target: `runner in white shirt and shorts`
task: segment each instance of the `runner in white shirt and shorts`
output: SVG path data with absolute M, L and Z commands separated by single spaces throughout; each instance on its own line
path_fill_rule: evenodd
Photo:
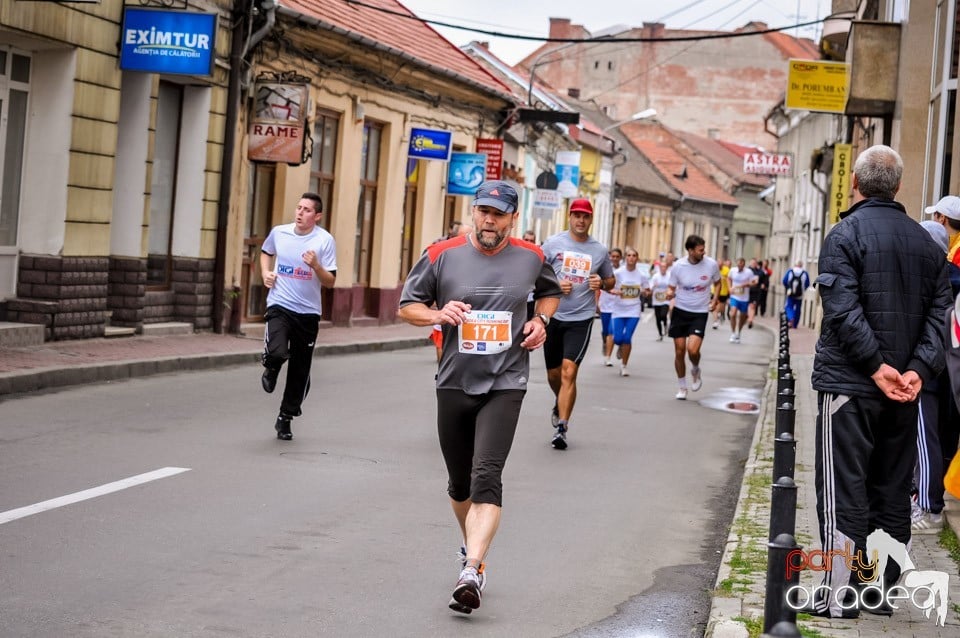
M 719 266 L 713 258 L 705 256 L 705 239 L 696 235 L 690 235 L 685 242 L 687 256 L 674 263 L 669 272 L 669 283 L 667 299 L 675 301 L 668 333 L 675 342 L 675 366 L 679 388 L 675 398 L 684 401 L 687 396 L 686 368 L 685 359 L 689 356 L 691 367 L 691 391 L 698 391 L 702 385 L 700 366 L 700 350 L 709 314 L 715 309 L 718 299 L 719 285 L 715 289 L 711 300 L 711 286 L 720 280 Z
M 751 290 L 758 282 L 758 278 L 754 271 L 746 267 L 745 259 L 741 257 L 737 262 L 737 266 L 730 269 L 728 276 L 730 319 L 732 333 L 729 339 L 731 343 L 740 343 L 742 330 L 748 319 L 750 302 Z

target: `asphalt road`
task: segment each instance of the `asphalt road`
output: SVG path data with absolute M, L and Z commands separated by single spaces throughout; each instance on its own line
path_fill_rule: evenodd
M 655 330 L 649 322 L 638 327 L 629 379 L 600 364 L 598 333 L 583 366 L 567 452 L 550 448 L 550 396 L 539 351 L 532 358 L 532 379 L 506 473 L 504 517 L 488 561 L 488 583 L 481 609 L 466 618 L 446 608 L 459 567 L 454 555 L 461 541 L 445 495 L 446 479 L 435 435 L 432 348 L 316 359 L 311 393 L 289 444 L 275 440 L 272 426 L 280 396 L 262 393 L 257 366 L 175 374 L 24 396 L 0 404 L 0 521 L 13 510 L 168 467 L 189 470 L 0 524 L 0 637 L 133 636 L 562 636 L 686 637 L 702 634 L 717 564 L 730 521 L 756 417 L 707 408 L 695 401 L 730 387 L 761 389 L 774 339 L 762 330 L 746 331 L 743 345 L 728 344 L 726 331 L 709 331 L 704 347 L 704 388 L 685 402 L 676 402 L 671 343 L 654 341 Z

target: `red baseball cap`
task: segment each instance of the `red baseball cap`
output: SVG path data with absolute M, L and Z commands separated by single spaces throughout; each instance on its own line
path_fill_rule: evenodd
M 575 199 L 570 205 L 569 212 L 580 212 L 587 213 L 592 215 L 594 212 L 591 204 L 588 199 Z

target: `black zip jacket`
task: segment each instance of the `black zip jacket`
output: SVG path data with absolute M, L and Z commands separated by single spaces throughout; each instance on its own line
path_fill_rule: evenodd
M 946 311 L 952 304 L 946 259 L 942 251 L 919 224 L 908 216 L 900 203 L 891 200 L 869 198 L 858 203 L 841 215 L 841 220 L 826 236 L 820 253 L 817 285 L 822 302 L 823 315 L 812 375 L 812 385 L 815 390 L 855 396 L 883 398 L 883 394 L 870 376 L 885 362 L 902 373 L 914 369 L 925 383 L 931 382 L 945 365 L 943 336 Z

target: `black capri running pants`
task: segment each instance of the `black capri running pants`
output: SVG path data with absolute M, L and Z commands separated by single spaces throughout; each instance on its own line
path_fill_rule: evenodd
M 590 339 L 594 317 L 585 320 L 571 321 L 551 320 L 546 329 L 546 339 L 544 345 L 544 358 L 546 370 L 560 368 L 564 359 L 572 361 L 579 366 L 585 356 Z
M 525 390 L 497 390 L 481 395 L 469 395 L 459 390 L 437 389 L 437 397 L 439 442 L 448 473 L 448 495 L 456 502 L 467 501 L 502 506 L 502 488 L 501 475 L 514 438 Z

